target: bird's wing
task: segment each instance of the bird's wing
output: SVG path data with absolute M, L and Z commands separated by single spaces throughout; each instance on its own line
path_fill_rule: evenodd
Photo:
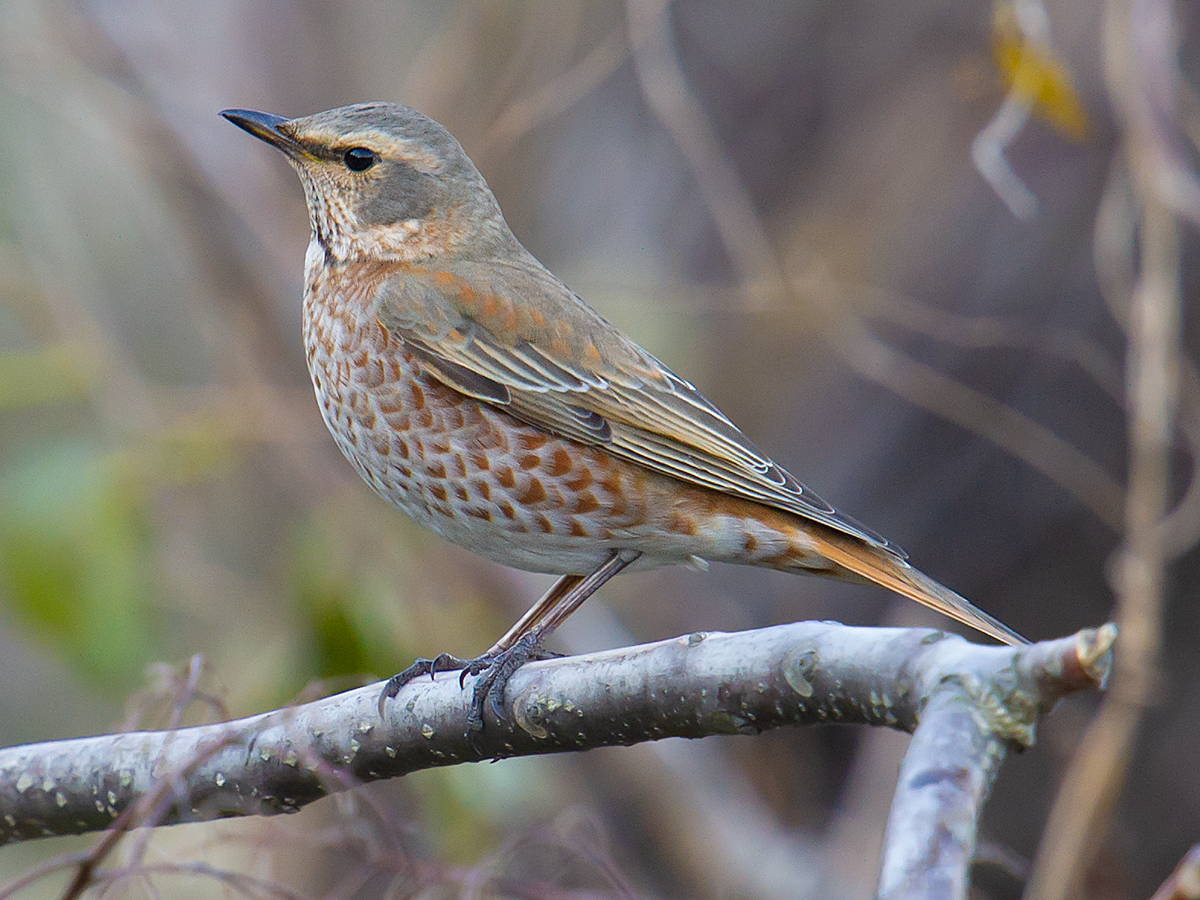
M 730 493 L 801 515 L 904 557 L 903 550 L 836 510 L 757 449 L 726 416 L 701 393 L 600 317 L 532 257 L 515 261 L 477 263 L 455 260 L 424 266 L 406 266 L 383 283 L 374 299 L 378 321 L 407 345 L 437 379 L 463 393 L 502 407 L 525 422 L 583 443 L 600 446 L 615 455 L 687 482 Z

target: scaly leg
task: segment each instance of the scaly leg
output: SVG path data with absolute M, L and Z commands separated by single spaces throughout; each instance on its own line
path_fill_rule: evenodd
M 553 632 L 590 596 L 611 578 L 639 558 L 642 552 L 634 550 L 614 550 L 606 561 L 588 576 L 570 575 L 562 576 L 486 653 L 474 659 L 462 659 L 445 653 L 433 659 L 418 659 L 413 665 L 389 679 L 379 698 L 379 710 L 382 719 L 387 700 L 394 698 L 407 683 L 422 675 L 432 675 L 441 670 L 461 670 L 460 682 L 468 676 L 481 676 L 474 686 L 468 720 L 468 736 L 483 729 L 483 704 L 490 702 L 497 716 L 501 718 L 505 687 L 512 674 L 527 661 L 550 657 L 541 647 L 542 640 Z

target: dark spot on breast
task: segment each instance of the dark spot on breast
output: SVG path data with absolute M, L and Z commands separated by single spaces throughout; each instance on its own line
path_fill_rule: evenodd
M 472 465 L 479 471 L 489 471 L 491 467 L 490 460 L 485 452 L 478 450 L 472 450 L 469 454 L 469 458 Z
M 400 457 L 407 460 L 410 456 L 408 444 L 404 441 L 396 437 L 393 441 L 394 448 Z
M 477 481 L 475 484 L 477 490 L 482 498 L 486 501 L 491 501 L 491 487 L 489 483 L 485 481 Z
M 582 538 L 587 538 L 589 535 L 586 529 L 578 519 L 572 519 L 569 530 L 572 536 Z
M 743 537 L 745 553 L 753 553 L 758 549 L 759 543 L 758 539 L 753 535 L 747 532 Z
M 546 500 L 547 496 L 545 489 L 541 481 L 536 478 L 532 478 L 525 492 L 517 497 L 518 502 L 525 505 L 530 505 L 542 502 Z
M 446 502 L 448 497 L 447 491 L 444 485 L 434 484 L 429 487 L 430 492 L 438 501 Z
M 552 459 L 546 467 L 547 474 L 553 477 L 560 477 L 571 471 L 573 465 L 570 454 L 564 449 L 560 448 L 554 451 Z
M 424 409 L 426 404 L 426 400 L 424 391 L 418 383 L 413 382 L 410 387 L 411 399 L 414 409 L 419 410 Z
M 471 516 L 488 522 L 492 521 L 492 514 L 488 509 L 472 507 L 466 510 L 467 514 Z
M 507 489 L 515 488 L 516 483 L 515 474 L 510 467 L 505 467 L 497 470 L 496 475 L 497 482 L 503 487 Z
M 545 515 L 539 514 L 536 519 L 538 525 L 543 533 L 549 534 L 554 532 L 554 527 L 550 520 Z
M 403 411 L 404 405 L 403 401 L 398 393 L 389 393 L 377 399 L 377 407 L 381 413 L 387 418 Z M 390 417 L 388 422 L 391 423 Z
M 515 520 L 515 509 L 512 503 L 506 500 L 499 502 L 498 507 L 500 511 L 508 520 Z
M 593 482 L 593 476 L 589 468 L 584 465 L 575 477 L 565 482 L 566 487 L 573 491 L 581 491 L 589 487 Z
M 438 479 L 444 479 L 446 476 L 446 469 L 443 463 L 437 462 L 426 466 L 425 473 L 430 477 Z
M 540 467 L 541 463 L 541 458 L 535 454 L 527 454 L 520 459 L 520 468 L 525 471 Z
M 360 383 L 369 388 L 376 388 L 382 385 L 384 381 L 384 373 L 382 364 L 378 359 L 369 361 L 367 365 L 363 367 L 359 370 L 360 376 Z
M 519 435 L 518 442 L 522 449 L 529 451 L 534 451 L 539 449 L 547 443 L 548 437 L 540 433 L 534 432 L 527 432 Z
M 596 497 L 590 492 L 584 492 L 577 495 L 575 506 L 575 512 L 582 514 L 593 512 L 599 508 L 599 503 Z
M 459 500 L 465 502 L 470 499 L 470 491 L 463 485 L 460 484 L 455 486 L 455 494 Z
M 602 477 L 599 481 L 600 487 L 610 494 L 615 495 L 622 493 L 622 480 L 618 472 L 611 472 Z

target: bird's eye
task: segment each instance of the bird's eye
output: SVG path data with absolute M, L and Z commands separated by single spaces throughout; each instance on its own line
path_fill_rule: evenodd
M 346 151 L 344 155 L 344 161 L 347 167 L 352 170 L 358 172 L 364 171 L 370 168 L 376 162 L 376 154 L 369 149 L 362 147 L 355 147 Z

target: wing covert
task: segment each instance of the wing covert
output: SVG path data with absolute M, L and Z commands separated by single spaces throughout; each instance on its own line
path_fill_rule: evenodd
M 515 261 L 481 263 L 443 259 L 427 267 L 407 266 L 383 283 L 374 301 L 379 322 L 408 345 L 435 378 L 462 393 L 501 407 L 528 423 L 586 444 L 601 445 L 615 455 L 679 479 L 796 513 L 903 556 L 903 552 L 880 536 L 837 511 L 766 456 L 705 396 L 596 314 L 531 256 Z

